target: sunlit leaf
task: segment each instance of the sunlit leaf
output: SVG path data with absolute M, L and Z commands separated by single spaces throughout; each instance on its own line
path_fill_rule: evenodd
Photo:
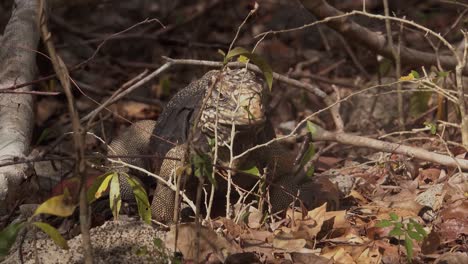
M 239 47 L 235 47 L 226 54 L 224 62 L 225 64 L 232 58 L 236 56 L 250 54 L 250 51 L 246 50 L 245 48 Z
M 409 74 L 405 76 L 401 76 L 399 79 L 401 81 L 410 81 L 415 79 L 415 78 L 411 72 L 410 74 Z
M 425 127 L 429 128 L 432 135 L 435 135 L 437 132 L 437 125 L 435 123 L 429 122 L 424 122 Z
M 131 185 L 137 204 L 139 215 L 143 220 L 145 222 L 150 225 L 151 220 L 151 216 L 150 205 L 147 194 L 141 183 L 131 177 L 127 175 L 125 175 L 128 182 Z
M 420 76 L 418 72 L 414 70 L 412 70 L 411 73 L 412 76 L 417 79 L 421 77 Z
M 246 56 L 242 55 L 240 55 L 237 60 L 239 62 L 244 63 L 248 63 L 249 61 L 249 60 Z
M 121 203 L 122 203 L 120 190 L 119 175 L 116 173 L 111 176 L 109 195 L 110 207 L 115 220 L 116 218 L 117 220 L 121 207 Z M 126 176 L 121 176 L 124 177 Z
M 71 198 L 67 191 L 64 194 L 52 197 L 41 204 L 39 206 L 36 210 L 33 216 L 40 214 L 48 214 L 63 217 L 67 217 L 73 214 L 74 211 L 78 204 L 73 203 Z
M 399 219 L 398 215 L 393 212 L 390 212 L 390 215 L 389 213 L 391 220 L 396 221 Z
M 95 198 L 97 199 L 100 198 L 107 189 L 110 181 L 114 176 L 118 175 L 117 173 L 113 172 L 114 173 L 110 173 L 107 177 L 105 177 L 101 184 L 98 188 L 95 194 Z
M 16 222 L 18 223 L 13 223 L 9 225 L 4 229 L 0 232 L 0 258 L 5 256 L 8 255 L 9 251 L 11 247 L 14 243 L 18 234 L 18 233 L 24 225 L 24 222 Z
M 46 223 L 42 222 L 33 222 L 32 224 L 39 228 L 49 236 L 57 245 L 63 249 L 69 249 L 67 242 L 63 237 L 58 231 L 57 229 L 50 225 Z
M 255 166 L 252 167 L 246 170 L 241 170 L 244 172 L 249 174 L 254 175 L 259 177 L 260 176 L 260 172 L 258 168 Z
M 273 77 L 273 72 L 271 67 L 261 56 L 252 53 L 246 49 L 241 47 L 236 47 L 229 51 L 228 53 L 225 57 L 224 64 L 225 64 L 232 58 L 236 56 L 240 56 L 242 57 L 238 60 L 242 62 L 247 60 L 246 59 L 250 60 L 253 64 L 257 65 L 262 72 L 264 76 L 268 86 L 270 90 L 272 89 Z
M 107 178 L 112 176 L 115 172 L 109 172 L 99 176 L 95 179 L 93 183 L 87 191 L 87 197 L 88 203 L 90 203 L 94 201 L 99 198 L 100 198 L 101 195 L 97 195 L 97 192 L 98 190 L 101 186 L 104 180 L 108 179 Z

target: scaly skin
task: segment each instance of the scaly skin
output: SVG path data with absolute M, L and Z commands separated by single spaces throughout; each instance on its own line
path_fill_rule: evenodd
M 206 102 L 195 130 L 190 147 L 193 152 L 211 153 L 211 148 L 207 142 L 214 137 L 216 129 L 218 144 L 218 159 L 217 164 L 225 167 L 232 166 L 234 184 L 246 189 L 252 188 L 258 180 L 239 172 L 256 166 L 262 172 L 266 173 L 267 182 L 278 182 L 285 186 L 289 193 L 296 194 L 299 188 L 292 178 L 294 155 L 289 154 L 277 143 L 256 150 L 230 164 L 230 152 L 227 146 L 231 145 L 231 134 L 235 133 L 233 144 L 233 156 L 237 155 L 252 147 L 267 142 L 275 137 L 274 130 L 266 115 L 268 103 L 266 86 L 264 81 L 251 72 L 244 69 L 227 69 L 223 72 L 210 71 L 198 80 L 193 82 L 176 94 L 169 102 L 155 124 L 148 121 L 142 121 L 129 128 L 132 132 L 127 132 L 112 142 L 111 147 L 122 149 L 128 149 L 123 154 L 157 154 L 162 157 L 169 157 L 177 159 L 154 159 L 152 168 L 155 173 L 168 180 L 175 178 L 175 171 L 184 164 L 180 161 L 185 159 L 189 135 L 206 97 Z M 163 184 L 158 184 L 155 191 L 151 205 L 152 215 L 155 220 L 162 222 L 170 222 L 173 216 L 175 192 Z M 291 196 L 278 188 L 270 188 L 270 198 L 273 211 L 278 211 L 286 208 L 293 200 Z M 224 197 L 226 193 L 226 181 L 217 176 L 217 197 Z M 195 176 L 187 179 L 186 191 L 194 199 Z M 148 133 L 144 136 L 134 136 L 138 131 L 138 127 L 143 125 L 148 130 L 154 127 L 151 139 Z M 129 160 L 132 164 L 145 164 L 141 159 Z M 217 172 L 218 176 L 226 177 L 226 172 Z M 123 186 L 124 192 L 127 187 Z

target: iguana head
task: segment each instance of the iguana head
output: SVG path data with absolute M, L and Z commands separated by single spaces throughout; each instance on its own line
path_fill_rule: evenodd
M 264 81 L 256 76 L 254 73 L 245 69 L 227 69 L 220 74 L 219 71 L 211 71 L 213 82 L 216 81 L 201 116 L 202 121 L 209 130 L 213 131 L 216 115 L 218 120 L 218 130 L 220 126 L 232 128 L 230 127 L 235 124 L 236 130 L 242 130 L 263 125 L 266 120 L 266 107 L 267 103 L 266 96 L 266 85 Z M 205 90 L 209 92 L 210 88 Z

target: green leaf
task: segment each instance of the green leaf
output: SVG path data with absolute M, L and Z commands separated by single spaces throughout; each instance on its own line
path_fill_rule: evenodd
M 118 173 L 114 172 L 112 173 L 111 173 L 105 177 L 101 184 L 98 188 L 95 194 L 95 198 L 97 199 L 100 198 L 107 189 L 110 181 L 114 176 L 118 175 Z
M 310 143 L 307 150 L 301 159 L 301 160 L 300 164 L 302 168 L 304 166 L 314 157 L 315 153 L 315 145 L 312 143 Z M 306 176 L 311 177 L 314 175 L 315 168 L 313 167 L 315 166 L 311 166 L 306 173 Z
M 216 51 L 223 56 L 223 59 L 226 55 L 226 54 L 223 50 L 219 49 Z
M 224 64 L 227 64 L 230 59 L 236 56 L 242 56 L 244 59 L 241 58 L 241 60 L 245 61 L 245 57 L 252 61 L 253 64 L 257 65 L 262 72 L 264 76 L 268 86 L 271 92 L 273 80 L 273 72 L 271 66 L 267 63 L 265 59 L 258 55 L 252 53 L 246 49 L 241 47 L 236 47 L 229 51 L 228 53 L 225 57 L 224 62 Z
M 399 219 L 398 215 L 393 212 L 390 212 L 390 215 L 389 213 L 391 220 L 396 221 L 400 220 Z
M 151 211 L 149 210 L 150 206 L 150 203 L 149 203 L 147 194 L 140 182 L 127 175 L 125 175 L 126 178 L 128 182 L 131 186 L 137 203 L 139 215 L 143 220 L 145 222 L 150 225 L 151 219 Z
M 122 203 L 120 190 L 119 175 L 115 172 L 111 177 L 110 187 L 109 196 L 110 206 L 114 219 L 118 219 L 119 214 L 121 207 L 121 203 Z M 122 175 L 121 177 L 126 177 Z
M 405 235 L 405 247 L 407 255 L 407 259 L 410 263 L 412 262 L 413 254 L 413 243 L 409 236 L 407 235 Z
M 9 225 L 0 232 L 0 258 L 8 255 L 9 251 L 11 247 L 14 243 L 19 232 L 24 225 L 26 223 L 22 222 L 16 222 L 18 223 L 13 223 Z
M 71 215 L 74 211 L 78 204 L 73 203 L 71 198 L 68 192 L 65 192 L 64 194 L 52 197 L 41 204 L 39 206 L 35 211 L 34 216 L 40 214 L 48 214 L 63 217 L 67 217 Z
M 413 77 L 417 79 L 421 77 L 420 76 L 418 72 L 414 70 L 412 70 L 411 73 L 413 76 Z
M 414 225 L 414 227 L 418 233 L 422 235 L 423 237 L 427 237 L 428 234 L 427 233 L 424 229 L 423 226 L 414 220 L 412 219 L 410 219 L 410 223 L 411 221 Z
M 399 222 L 394 222 L 394 226 L 397 228 L 402 229 L 403 227 L 403 223 Z
M 239 62 L 244 63 L 248 63 L 249 61 L 249 60 L 246 56 L 242 55 L 240 55 L 237 60 Z
M 57 245 L 63 249 L 69 249 L 67 242 L 63 237 L 58 231 L 57 229 L 50 225 L 46 223 L 42 222 L 33 222 L 32 224 L 39 228 L 49 236 Z
M 260 176 L 260 172 L 258 168 L 255 166 L 252 167 L 246 170 L 243 170 L 241 171 L 249 174 L 254 175 L 259 177 Z
M 402 229 L 395 227 L 389 232 L 388 236 L 395 237 L 399 237 L 405 234 Z
M 224 60 L 224 64 L 225 64 L 232 58 L 236 56 L 250 54 L 252 53 L 244 48 L 240 47 L 235 47 L 227 53 Z
M 100 194 L 99 196 L 97 196 L 97 192 L 99 188 L 102 184 L 104 180 L 105 180 L 110 176 L 111 176 L 116 172 L 113 172 L 111 171 L 97 177 L 94 181 L 90 187 L 87 191 L 87 197 L 88 203 L 90 203 L 94 201 L 99 198 L 100 198 Z
M 307 121 L 307 129 L 311 134 L 312 137 L 314 137 L 314 135 L 317 131 L 317 129 L 315 125 L 315 123 L 314 125 L 311 121 Z
M 422 241 L 424 237 L 422 236 L 424 235 L 418 234 L 420 233 L 414 231 L 408 230 L 407 232 L 409 237 L 418 241 Z
M 437 76 L 443 78 L 449 77 L 448 76 L 450 72 L 451 71 L 439 71 L 438 73 L 437 71 Z
M 434 123 L 430 122 L 426 121 L 428 122 L 424 122 L 425 127 L 429 128 L 432 135 L 435 135 L 437 132 L 437 125 Z
M 244 56 L 248 57 L 254 64 L 258 66 L 264 75 L 266 81 L 269 89 L 271 92 L 273 80 L 273 72 L 271 66 L 267 63 L 265 59 L 264 59 L 258 55 L 254 54 L 244 54 Z
M 377 227 L 383 228 L 392 226 L 394 224 L 389 220 L 381 220 L 374 225 Z
M 216 180 L 212 177 L 213 175 L 213 169 L 211 159 L 209 155 L 204 153 L 193 153 L 191 157 L 191 163 L 194 168 L 195 168 L 195 173 L 194 171 L 195 176 L 199 178 L 203 177 L 207 177 L 211 184 L 216 188 L 217 186 Z

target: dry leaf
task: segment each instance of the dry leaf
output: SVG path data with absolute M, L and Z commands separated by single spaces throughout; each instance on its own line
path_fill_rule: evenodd
M 175 229 L 178 228 L 178 237 L 177 250 L 182 252 L 185 260 L 195 260 L 197 255 L 196 240 L 199 239 L 199 261 L 207 259 L 211 254 L 215 254 L 220 261 L 224 261 L 226 257 L 232 254 L 241 252 L 240 248 L 234 243 L 232 243 L 212 230 L 206 227 L 200 226 L 200 236 L 197 238 L 197 226 L 193 223 L 186 223 L 188 224 L 173 225 L 165 238 L 165 245 L 174 245 L 175 235 Z
M 368 248 L 364 250 L 361 254 L 356 260 L 357 263 L 362 264 L 376 264 L 381 263 L 382 256 L 378 250 L 378 248 L 376 247 L 371 247 L 373 248 Z
M 290 234 L 283 232 L 278 232 L 280 233 L 276 235 L 273 240 L 273 247 L 277 249 L 281 249 L 286 251 L 289 252 L 295 252 L 305 247 L 306 244 L 306 240 L 302 238 L 296 238 L 291 234 Z
M 337 247 L 333 249 L 332 249 L 327 252 L 323 254 L 320 255 L 329 259 L 332 259 L 336 262 L 334 263 L 345 264 L 351 264 L 356 263 L 353 259 L 350 254 L 349 254 L 341 247 Z

